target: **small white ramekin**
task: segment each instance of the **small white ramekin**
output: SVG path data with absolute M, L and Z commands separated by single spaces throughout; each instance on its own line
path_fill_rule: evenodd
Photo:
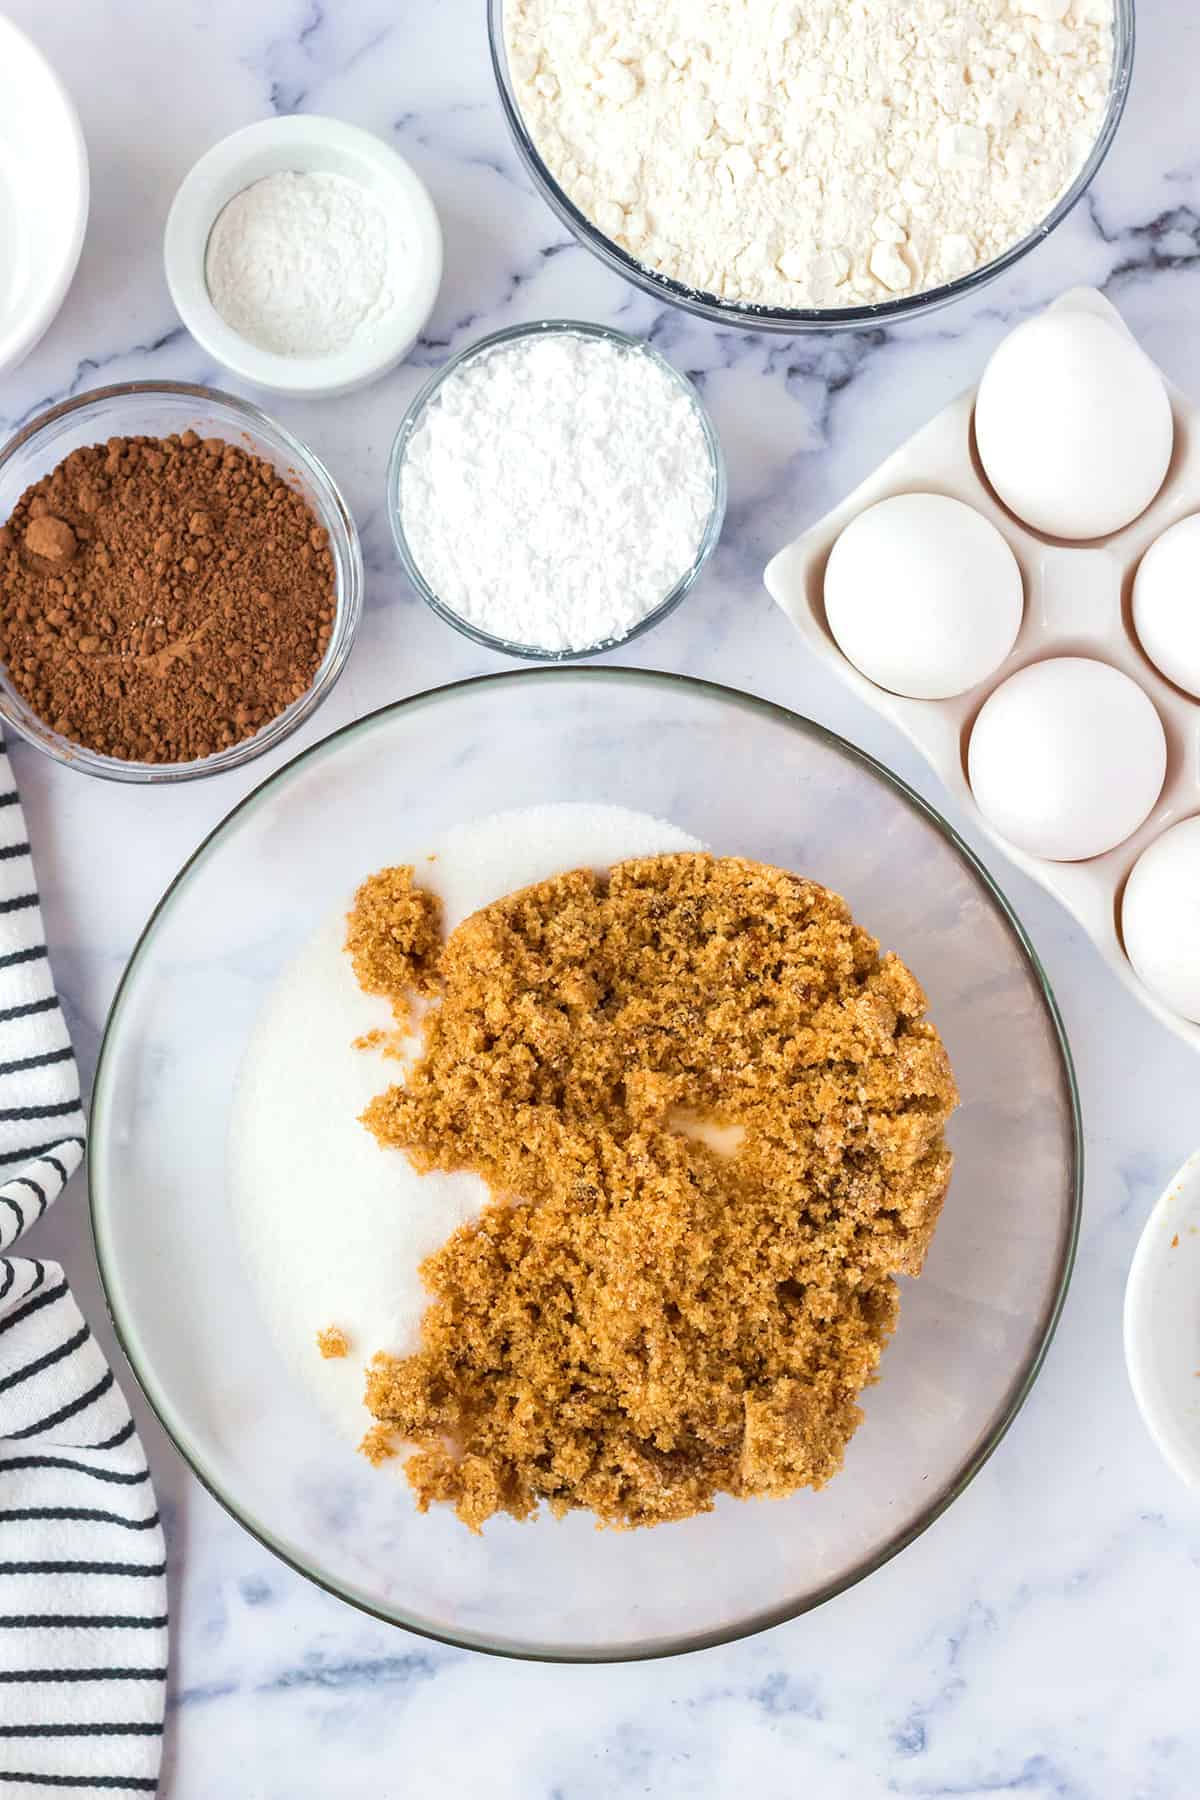
M 441 230 L 433 202 L 423 183 L 403 157 L 370 132 L 331 118 L 291 114 L 250 125 L 219 142 L 198 161 L 179 188 L 168 216 L 164 242 L 165 273 L 172 298 L 185 326 L 203 349 L 234 374 L 270 392 L 311 397 L 342 394 L 371 382 L 401 361 L 413 346 L 433 308 L 441 281 L 443 256 Z M 227 324 L 211 302 L 205 275 L 205 258 L 212 227 L 226 203 L 252 183 L 279 172 L 333 172 L 362 183 L 384 211 L 402 243 L 405 278 L 390 313 L 344 349 L 314 358 L 281 354 L 258 349 Z

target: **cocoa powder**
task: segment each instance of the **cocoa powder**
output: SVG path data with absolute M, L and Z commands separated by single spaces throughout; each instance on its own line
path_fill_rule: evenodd
M 220 438 L 201 439 L 191 430 L 180 436 L 117 438 L 75 452 L 23 495 L 0 534 L 0 652 L 13 686 L 40 718 L 66 738 L 116 758 L 155 763 L 197 760 L 249 737 L 309 689 L 327 647 L 335 616 L 335 571 L 326 533 L 308 506 L 269 463 Z

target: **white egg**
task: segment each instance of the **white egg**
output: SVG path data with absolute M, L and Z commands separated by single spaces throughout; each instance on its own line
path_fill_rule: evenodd
M 1121 328 L 1087 312 L 1062 310 L 1045 313 L 1018 326 L 995 350 L 980 383 L 975 410 L 975 440 L 984 470 L 997 495 L 1019 518 L 1041 532 L 1071 540 L 1105 536 L 1125 526 L 1146 508 L 1164 482 L 1173 447 L 1173 422 L 1168 395 L 1159 372 L 1138 345 Z
M 1023 598 L 1021 573 L 1009 544 L 993 524 L 965 502 L 935 494 L 904 494 L 881 500 L 854 519 L 836 541 L 825 569 L 824 596 L 828 624 L 843 653 L 872 683 L 898 694 L 921 699 L 945 698 L 965 692 L 994 672 L 1011 650 L 1021 625 Z
M 1136 634 L 1147 656 L 1167 678 L 1188 693 L 1200 697 L 1200 513 L 1179 521 L 1154 542 L 1138 567 L 1133 590 L 1133 620 Z
M 1140 826 L 1158 799 L 1166 771 L 1166 738 L 1155 705 L 1132 679 L 1108 665 L 1087 658 L 1063 657 L 1032 664 L 1008 678 L 988 697 L 975 722 L 968 748 L 968 774 L 974 797 L 985 817 L 1004 838 L 1031 854 L 1062 861 L 1084 860 L 1112 849 Z
M 1171 827 L 1144 850 L 1130 874 L 1122 900 L 1121 919 L 1125 950 L 1139 977 L 1167 1006 L 1185 1018 L 1200 1023 L 1200 817 L 1193 817 Z

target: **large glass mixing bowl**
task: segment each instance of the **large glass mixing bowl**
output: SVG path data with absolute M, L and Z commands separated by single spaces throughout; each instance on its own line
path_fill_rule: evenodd
M 525 122 L 509 64 L 504 27 L 505 0 L 488 0 L 488 24 L 491 58 L 505 119 L 519 154 L 538 192 L 573 236 L 607 266 L 659 300 L 720 324 L 784 333 L 890 325 L 904 318 L 932 312 L 981 288 L 1018 263 L 1062 222 L 1090 185 L 1107 156 L 1123 113 L 1132 76 L 1135 34 L 1133 0 L 1113 0 L 1113 77 L 1100 130 L 1075 178 L 1042 221 L 998 257 L 952 281 L 891 300 L 836 309 L 796 309 L 736 303 L 687 286 L 637 260 L 607 236 L 570 199 L 544 161 Z
M 386 1620 L 455 1643 L 512 1655 L 586 1661 L 652 1656 L 722 1642 L 792 1617 L 864 1577 L 916 1537 L 963 1490 L 1010 1424 L 1037 1372 L 1064 1298 L 1078 1223 L 1081 1169 L 1078 1112 L 1070 1061 L 1056 1008 L 1027 937 L 987 873 L 933 810 L 878 764 L 819 726 L 758 699 L 684 677 L 586 666 L 507 673 L 433 691 L 382 709 L 302 753 L 238 806 L 185 865 L 148 924 L 115 999 L 102 1048 L 92 1109 L 91 1204 L 100 1265 L 115 1326 L 151 1404 L 201 1480 L 268 1547 L 319 1584 Z M 611 802 L 668 818 L 715 848 L 799 869 L 844 894 L 859 919 L 919 974 L 957 1072 L 964 1102 L 950 1129 L 957 1169 L 924 1275 L 903 1283 L 901 1318 L 841 1474 L 825 1489 L 774 1502 L 721 1501 L 713 1514 L 643 1532 L 596 1531 L 589 1516 L 493 1521 L 474 1538 L 443 1508 L 420 1517 L 393 1470 L 373 1471 L 324 1417 L 273 1346 L 231 1228 L 225 1156 L 234 1076 L 262 1000 L 296 949 L 367 871 L 416 856 L 455 823 L 499 810 L 559 800 Z M 353 1197 L 329 1195 L 329 1230 Z

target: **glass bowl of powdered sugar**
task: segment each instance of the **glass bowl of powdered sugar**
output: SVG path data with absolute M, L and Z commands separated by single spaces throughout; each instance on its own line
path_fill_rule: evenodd
M 519 156 L 542 197 L 569 231 L 602 262 L 656 298 L 721 324 L 781 332 L 887 325 L 968 295 L 1014 266 L 1059 225 L 1094 180 L 1120 124 L 1132 72 L 1135 0 L 979 0 L 970 8 L 934 0 L 738 5 L 722 0 L 699 11 L 682 0 L 647 9 L 636 0 L 614 0 L 601 14 L 557 0 L 488 0 L 490 46 L 501 104 Z
M 388 471 L 389 512 L 398 552 L 411 581 L 435 613 L 473 641 L 510 656 L 563 662 L 618 647 L 662 621 L 692 588 L 717 543 L 725 514 L 726 480 L 720 444 L 694 385 L 647 345 L 607 327 L 555 319 L 500 331 L 479 341 L 447 363 L 413 400 L 397 434 Z

